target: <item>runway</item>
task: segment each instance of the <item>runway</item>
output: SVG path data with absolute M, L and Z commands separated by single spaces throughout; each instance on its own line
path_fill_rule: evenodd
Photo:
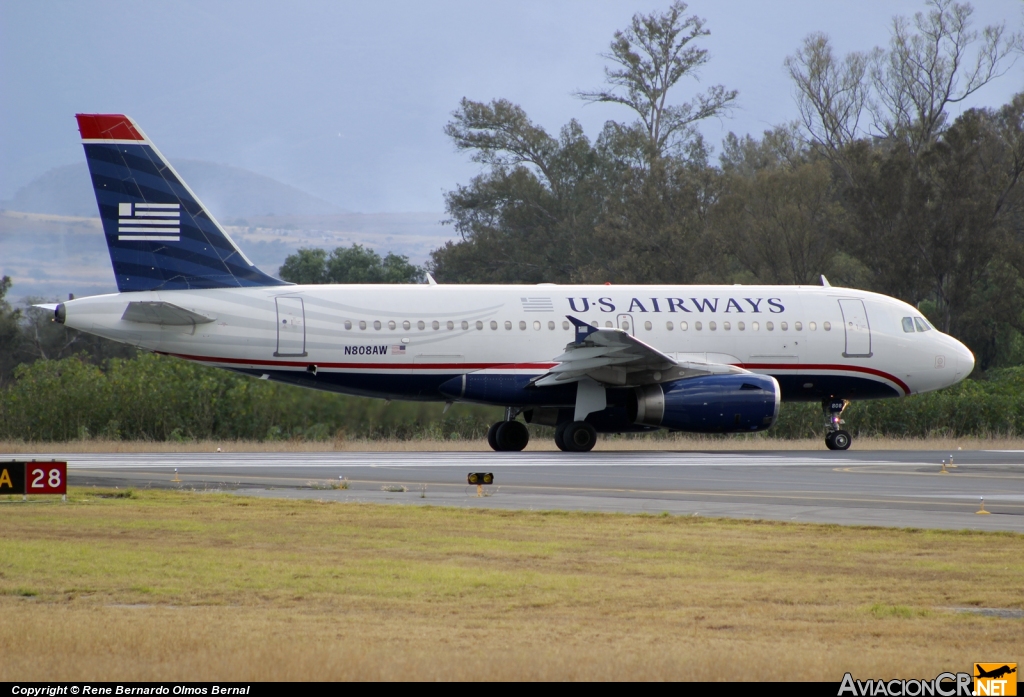
M 547 452 L 248 453 L 0 455 L 4 459 L 55 459 L 68 461 L 70 485 L 165 487 L 227 491 L 242 495 L 395 504 L 569 510 L 686 515 L 919 528 L 1024 531 L 1024 451 L 960 451 L 953 454 L 956 467 L 943 474 L 939 465 L 950 453 L 922 451 L 852 451 L 833 453 L 807 451 L 681 452 L 636 451 L 578 454 Z M 484 498 L 465 482 L 468 472 L 494 472 L 495 484 L 484 488 Z M 981 496 L 990 515 L 977 515 Z M 349 489 L 328 488 L 343 478 Z M 177 467 L 180 483 L 172 482 Z

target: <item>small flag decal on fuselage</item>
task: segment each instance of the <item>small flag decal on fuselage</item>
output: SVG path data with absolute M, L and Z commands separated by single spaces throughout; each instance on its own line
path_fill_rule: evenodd
M 180 241 L 180 203 L 119 203 L 118 239 L 124 241 L 150 241 L 173 242 Z

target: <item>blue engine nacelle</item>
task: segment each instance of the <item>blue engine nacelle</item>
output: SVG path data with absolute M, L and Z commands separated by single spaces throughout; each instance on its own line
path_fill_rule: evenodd
M 632 394 L 627 405 L 627 415 L 633 423 L 690 432 L 713 433 L 748 432 L 764 430 L 773 425 L 778 415 L 781 397 L 779 385 L 773 377 L 755 374 L 728 374 L 697 377 L 637 387 Z

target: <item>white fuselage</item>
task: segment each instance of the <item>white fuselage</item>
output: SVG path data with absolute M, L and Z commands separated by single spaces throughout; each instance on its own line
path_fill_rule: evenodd
M 876 293 L 832 287 L 800 286 L 604 286 L 372 285 L 300 285 L 228 289 L 131 292 L 77 299 L 64 303 L 67 326 L 150 350 L 204 363 L 335 391 L 392 398 L 445 399 L 435 386 L 454 376 L 482 371 L 498 374 L 544 374 L 574 335 L 566 314 L 590 323 L 624 329 L 645 343 L 678 360 L 730 364 L 777 377 L 786 400 L 816 400 L 834 396 L 857 398 L 901 396 L 947 387 L 969 375 L 975 360 L 962 343 L 936 330 L 904 331 L 904 318 L 921 318 L 920 312 L 908 304 Z M 194 325 L 170 326 L 121 319 L 130 302 L 166 302 L 214 320 Z

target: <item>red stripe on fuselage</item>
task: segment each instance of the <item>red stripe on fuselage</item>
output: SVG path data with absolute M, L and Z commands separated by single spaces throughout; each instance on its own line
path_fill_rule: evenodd
M 141 141 L 145 138 L 140 134 L 126 116 L 113 114 L 76 114 L 80 132 L 83 140 L 136 140 Z
M 553 362 L 541 363 L 380 363 L 328 363 L 316 362 L 318 369 L 352 369 L 397 370 L 411 369 L 424 370 L 450 370 L 457 371 L 491 369 L 526 370 L 547 370 L 558 364 Z M 305 367 L 313 363 L 312 361 L 288 361 L 256 360 L 229 358 L 196 356 L 183 354 L 156 352 L 162 354 L 200 362 L 206 362 L 277 367 Z
M 909 395 L 911 390 L 902 380 L 895 376 L 877 369 L 859 366 L 832 364 L 792 364 L 742 363 L 737 366 L 749 370 L 769 370 L 773 371 L 786 370 L 805 372 L 809 372 L 826 370 L 835 371 L 858 372 L 876 376 L 890 381 L 896 384 L 904 391 L 905 395 Z
M 408 370 L 448 370 L 462 372 L 469 370 L 501 369 L 512 370 L 548 370 L 558 364 L 553 362 L 544 363 L 479 363 L 316 363 L 318 369 Z M 901 380 L 895 376 L 877 369 L 859 366 L 832 364 L 792 364 L 742 363 L 738 367 L 754 371 L 790 371 L 809 372 L 826 370 L 830 371 L 857 372 L 874 376 L 893 382 L 903 390 L 905 395 L 910 395 L 911 389 Z M 296 361 L 245 359 L 199 356 L 159 352 L 163 354 L 199 362 L 219 363 L 287 368 L 309 366 L 311 361 Z

